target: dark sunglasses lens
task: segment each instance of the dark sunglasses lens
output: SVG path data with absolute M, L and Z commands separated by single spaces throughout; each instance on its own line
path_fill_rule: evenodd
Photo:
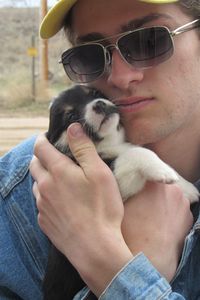
M 165 27 L 154 27 L 150 28 L 145 28 L 128 34 L 120 38 L 118 42 L 118 46 L 122 55 L 128 63 L 137 67 L 150 67 L 162 62 L 168 59 L 172 55 L 173 51 L 173 43 L 170 35 L 168 31 Z
M 88 45 L 84 45 L 70 49 L 63 53 L 61 59 L 62 63 L 64 67 L 65 71 L 71 80 L 78 83 L 87 83 L 95 80 L 103 74 L 105 66 L 105 57 L 103 48 L 99 45 L 95 44 Z

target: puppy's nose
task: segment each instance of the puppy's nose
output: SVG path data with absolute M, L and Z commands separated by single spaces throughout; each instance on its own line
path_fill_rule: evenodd
M 96 102 L 94 107 L 93 108 L 96 113 L 99 114 L 105 113 L 106 111 L 107 106 L 106 103 L 100 100 Z

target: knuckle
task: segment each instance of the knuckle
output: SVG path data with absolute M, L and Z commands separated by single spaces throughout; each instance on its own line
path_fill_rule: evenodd
M 38 183 L 38 189 L 40 196 L 39 198 L 38 196 L 39 200 L 41 196 L 42 197 L 46 198 L 46 197 L 50 192 L 51 188 L 51 184 L 49 180 L 45 177 L 41 179 Z
M 178 197 L 176 198 L 179 199 L 183 198 L 183 193 L 181 189 L 177 184 L 173 184 L 173 190 L 174 194 Z
M 173 192 L 175 196 L 174 198 L 176 199 L 177 205 L 180 205 L 183 209 L 190 210 L 190 202 L 184 195 L 183 191 L 180 186 L 176 185 L 178 184 L 173 184 Z
M 50 166 L 49 171 L 54 181 L 59 180 L 63 177 L 63 173 L 67 168 L 64 167 L 65 163 L 62 159 L 60 159 L 55 162 L 55 163 Z
M 60 163 L 55 163 L 55 164 L 51 166 L 50 171 L 49 169 L 51 176 L 52 174 L 52 177 L 56 179 L 56 178 L 61 176 L 62 170 L 62 166 L 61 168 L 62 164 Z
M 44 233 L 45 231 L 45 226 L 46 228 L 45 223 L 42 213 L 41 215 L 40 211 L 38 214 L 38 223 L 40 227 L 43 231 Z
M 41 219 L 41 214 L 43 210 L 43 205 L 40 197 L 38 197 L 36 203 L 37 208 L 39 212 L 38 216 L 39 216 L 39 214 Z
M 38 183 L 38 189 L 40 193 L 40 194 L 45 190 L 46 190 L 48 186 L 46 178 L 42 178 Z
M 95 179 L 102 184 L 108 184 L 110 181 L 112 177 L 113 179 L 113 175 L 110 169 L 107 165 L 103 164 L 96 168 L 98 169 L 93 170 L 94 173 L 92 177 L 93 178 Z
M 77 158 L 85 156 L 87 154 L 89 157 L 90 155 L 91 154 L 89 153 L 94 152 L 94 147 L 91 143 L 87 143 L 87 144 L 80 145 L 74 149 L 72 149 L 72 151 L 75 157 L 77 157 Z

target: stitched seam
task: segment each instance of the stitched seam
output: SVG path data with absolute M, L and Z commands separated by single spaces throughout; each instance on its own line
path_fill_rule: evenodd
M 35 249 L 34 244 L 29 237 L 29 236 L 24 228 L 27 226 L 23 226 L 24 224 L 19 222 L 19 219 L 14 212 L 13 207 L 14 206 L 8 205 L 8 210 L 12 220 L 14 224 L 17 229 L 22 240 L 26 247 L 26 248 L 30 254 L 40 274 L 43 275 L 43 269 L 41 263 L 40 263 L 37 258 L 36 260 L 37 252 L 35 254 L 34 247 Z

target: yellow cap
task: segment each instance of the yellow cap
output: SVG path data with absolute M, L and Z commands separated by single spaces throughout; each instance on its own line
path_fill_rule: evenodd
M 71 8 L 77 1 L 78 0 L 58 0 L 58 2 L 50 9 L 45 17 L 42 22 L 40 28 L 40 34 L 41 38 L 46 39 L 47 39 L 55 35 L 63 26 L 64 19 Z M 138 0 L 140 1 L 148 3 L 162 4 L 174 2 L 176 2 L 179 0 Z
M 148 3 L 159 4 L 164 4 L 169 3 L 178 2 L 178 0 L 139 0 L 139 1 Z

